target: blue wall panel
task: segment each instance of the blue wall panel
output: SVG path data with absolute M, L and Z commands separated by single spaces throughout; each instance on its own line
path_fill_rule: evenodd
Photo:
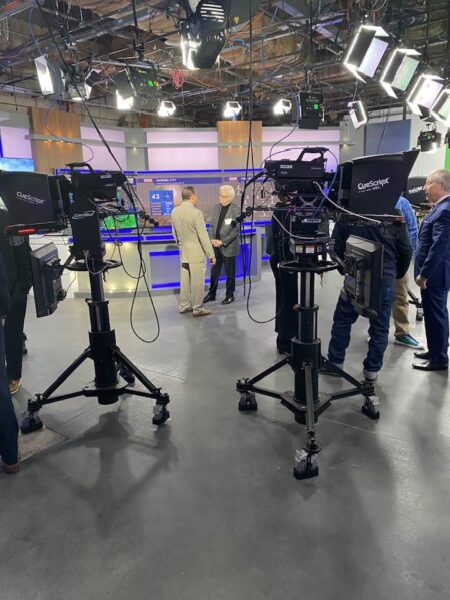
M 372 155 L 381 154 L 404 151 L 410 149 L 410 130 L 411 124 L 410 120 L 402 120 L 398 121 L 389 121 L 385 124 L 384 122 L 378 123 L 370 123 L 366 125 L 365 132 L 365 155 Z

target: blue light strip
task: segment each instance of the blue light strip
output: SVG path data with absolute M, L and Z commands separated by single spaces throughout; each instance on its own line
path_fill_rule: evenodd
M 165 256 L 178 255 L 180 254 L 178 250 L 170 250 L 166 251 L 152 251 L 148 252 L 148 253 L 150 257 L 161 256 Z
M 152 284 L 152 289 L 170 289 L 179 288 L 180 286 L 180 282 L 178 281 L 179 282 L 161 283 Z M 225 282 L 227 278 L 224 276 L 219 278 L 219 282 Z M 242 279 L 244 275 L 236 275 L 236 279 Z M 210 283 L 210 279 L 206 278 L 204 283 L 209 284 Z

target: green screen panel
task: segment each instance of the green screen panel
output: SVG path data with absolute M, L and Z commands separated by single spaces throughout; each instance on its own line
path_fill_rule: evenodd
M 449 169 L 450 169 L 450 148 L 448 145 L 446 148 L 445 160 L 445 164 L 444 168 Z

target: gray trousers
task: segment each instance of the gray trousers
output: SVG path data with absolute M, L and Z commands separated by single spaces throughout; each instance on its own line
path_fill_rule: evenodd
M 203 262 L 199 262 L 181 263 L 180 276 L 180 289 L 179 310 L 183 311 L 192 307 L 194 313 L 200 311 L 203 307 L 203 301 L 205 282 L 206 264 L 204 260 Z

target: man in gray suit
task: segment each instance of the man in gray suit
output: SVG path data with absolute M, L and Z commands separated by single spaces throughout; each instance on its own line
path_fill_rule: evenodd
M 196 207 L 197 197 L 194 187 L 188 186 L 182 189 L 182 203 L 172 211 L 172 232 L 180 251 L 181 266 L 180 273 L 180 290 L 179 313 L 184 314 L 192 311 L 194 317 L 208 316 L 212 312 L 203 308 L 204 283 L 206 268 L 205 260 L 209 255 L 213 266 L 216 261 L 213 248 L 207 233 L 205 223 L 202 212 Z
M 236 204 L 232 203 L 235 195 L 234 187 L 228 185 L 220 186 L 219 203 L 215 207 L 211 222 L 209 233 L 215 252 L 216 262 L 211 271 L 211 280 L 209 290 L 203 301 L 207 302 L 215 300 L 219 278 L 223 263 L 227 277 L 226 288 L 226 296 L 221 304 L 229 304 L 234 301 L 235 281 L 235 258 L 239 252 L 239 227 L 233 227 L 231 224 L 234 219 L 240 215 L 240 209 Z

